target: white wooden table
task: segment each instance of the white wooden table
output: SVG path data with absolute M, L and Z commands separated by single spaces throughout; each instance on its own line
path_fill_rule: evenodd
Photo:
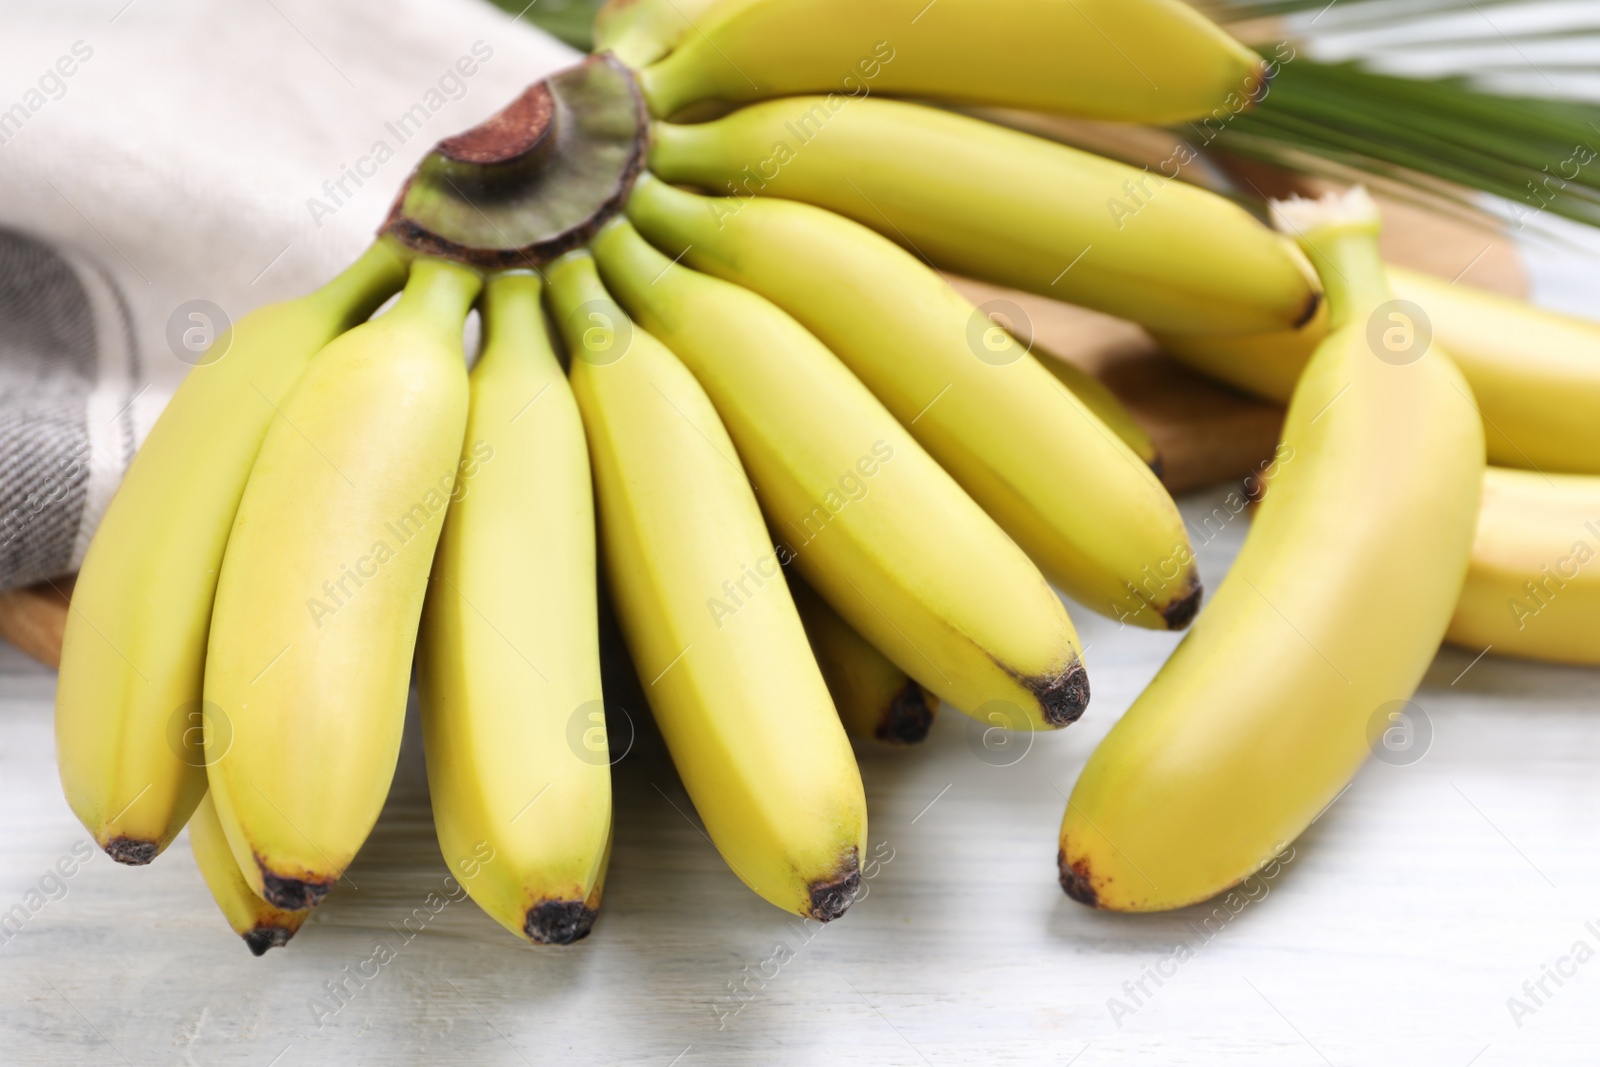
M 610 1064 L 1052 1064 L 1409 1065 L 1594 1064 L 1600 1047 L 1600 960 L 1568 961 L 1536 1005 L 1523 988 L 1583 942 L 1600 951 L 1600 674 L 1442 651 L 1418 697 L 1435 732 L 1424 759 L 1404 767 L 1373 762 L 1305 837 L 1264 898 L 1207 932 L 1208 907 L 1154 917 L 1099 914 L 1067 900 L 1055 883 L 1056 836 L 1064 800 L 1085 758 L 1176 642 L 1077 612 L 1095 692 L 1087 718 L 1001 767 L 974 754 L 963 718 L 946 710 L 921 751 L 860 750 L 876 844 L 885 856 L 866 897 L 840 922 L 812 934 L 744 889 L 684 813 L 692 810 L 648 727 L 617 773 L 617 836 L 602 916 L 589 940 L 572 949 L 535 949 L 511 938 L 467 900 L 446 905 L 408 942 L 400 923 L 446 882 L 431 833 L 419 745 L 410 737 L 389 807 L 349 877 L 287 948 L 254 960 L 217 914 L 181 840 L 150 868 L 119 868 L 99 854 L 62 882 L 0 949 L 0 1063 L 11 1065 Z M 0 649 L 0 912 L 20 902 L 85 835 L 63 803 L 52 762 L 52 674 Z M 1241 519 L 1199 552 L 1209 586 L 1219 581 L 1244 531 Z M 1194 953 L 1158 985 L 1147 975 L 1183 940 Z M 371 980 L 352 979 L 383 942 L 396 954 Z M 1221 493 L 1184 502 L 1193 520 L 1216 504 Z M 335 1013 L 327 984 L 343 982 L 347 1004 Z M 1514 1020 L 1508 997 L 1537 1009 Z M 793 958 L 769 964 L 781 943 Z

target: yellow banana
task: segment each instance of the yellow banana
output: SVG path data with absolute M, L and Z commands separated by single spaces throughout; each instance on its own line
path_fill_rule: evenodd
M 1470 649 L 1562 663 L 1600 665 L 1600 476 L 1549 474 L 1493 468 L 1488 470 L 1467 579 L 1446 639 Z
M 753 292 L 672 263 L 620 218 L 603 229 L 592 246 L 606 283 L 632 315 L 679 356 L 709 394 L 738 449 L 769 520 L 800 573 L 852 626 L 924 687 L 969 714 L 998 701 L 1018 729 L 1057 727 L 1079 718 L 1089 695 L 1075 631 L 1061 603 L 1032 563 L 829 350 L 789 316 Z
M 1400 306 L 1382 320 L 1380 334 L 1391 329 L 1400 344 L 1413 334 L 1430 337 L 1450 353 L 1471 386 L 1484 419 L 1489 461 L 1498 465 L 1560 472 L 1600 474 L 1600 365 L 1600 323 L 1540 309 L 1510 297 L 1442 280 L 1392 265 L 1386 271 L 1395 296 L 1420 308 L 1422 314 Z M 1305 331 L 1237 337 L 1202 336 L 1174 333 L 1159 336 L 1164 347 L 1197 370 L 1259 396 L 1282 402 L 1288 398 L 1301 371 L 1328 328 L 1323 315 Z
M 399 750 L 414 643 L 435 544 L 456 479 L 468 403 L 461 335 L 464 320 L 481 284 L 475 271 L 430 258 L 415 263 L 402 298 L 391 311 L 337 338 L 319 354 L 267 434 L 236 514 L 218 582 L 205 673 L 205 744 L 211 795 L 237 862 L 253 889 L 274 905 L 292 910 L 314 905 L 333 886 L 368 835 L 388 792 Z
M 737 876 L 764 899 L 787 911 L 829 922 L 850 907 L 860 883 L 867 828 L 864 793 L 853 756 L 785 584 L 761 515 L 727 432 L 700 386 L 669 350 L 626 317 L 602 287 L 589 254 L 576 251 L 547 269 L 550 303 L 572 355 L 570 377 L 589 441 L 607 580 L 634 663 L 674 763 L 711 839 Z M 726 615 L 715 606 L 727 581 L 744 581 L 748 594 Z
M 938 265 L 970 276 L 1076 303 L 1150 326 L 1194 333 L 1245 333 L 1296 328 L 1311 318 L 1321 297 L 1312 269 L 1292 243 L 1223 198 L 1191 185 L 972 118 L 900 101 L 803 96 L 754 104 L 714 121 L 682 126 L 658 121 L 652 128 L 651 169 L 663 179 L 745 199 L 760 194 L 814 203 L 871 226 Z
M 1097 377 L 1068 360 L 1044 350 L 1035 343 L 1034 350 L 1039 352 L 1039 362 L 1048 370 L 1091 412 L 1097 417 L 1161 479 L 1164 473 L 1164 464 L 1155 440 L 1109 387 Z
M 707 199 L 645 177 L 636 187 L 627 210 L 635 226 L 669 256 L 755 292 L 781 307 L 834 352 L 971 496 L 1064 591 L 1093 610 L 1153 629 L 1182 629 L 1197 611 L 1201 590 L 1187 531 L 1177 508 L 1151 469 L 1010 334 L 909 253 L 864 227 L 820 208 L 788 201 Z
M 462 485 L 447 514 L 431 577 L 418 649 L 424 736 L 435 825 L 446 862 L 479 905 L 507 929 L 536 943 L 568 944 L 587 935 L 595 919 L 612 816 L 608 751 L 604 725 L 597 626 L 593 502 L 585 440 L 575 401 L 545 331 L 537 275 L 499 274 L 488 282 L 484 304 L 486 344 L 470 379 L 471 405 L 460 466 Z
M 198 867 L 216 903 L 234 931 L 241 936 L 253 955 L 260 957 L 270 948 L 284 946 L 301 927 L 310 913 L 309 909 L 291 911 L 275 907 L 263 899 L 252 889 L 242 873 L 229 846 L 212 801 L 208 795 L 202 798 L 188 823 L 191 847 Z
M 849 626 L 804 581 L 790 575 L 790 589 L 811 646 L 847 732 L 854 738 L 898 744 L 914 744 L 925 740 L 935 715 L 937 701 L 931 701 L 920 686 Z
M 703 12 L 669 55 L 641 73 L 641 84 L 652 112 L 665 118 L 689 104 L 710 99 L 737 102 L 810 93 L 827 93 L 856 98 L 875 93 L 1070 114 L 1105 120 L 1163 124 L 1238 114 L 1265 88 L 1263 61 L 1181 0 L 938 0 L 727 0 Z
M 236 508 L 267 428 L 320 347 L 371 313 L 405 278 L 405 257 L 396 244 L 382 240 L 327 286 L 308 296 L 256 310 L 238 321 L 187 375 L 131 464 L 92 541 L 75 587 L 64 639 L 57 697 L 56 736 L 59 771 L 69 805 L 101 846 L 120 863 L 147 864 L 173 840 L 206 791 L 205 759 L 200 740 L 203 663 L 217 575 Z
M 607 0 L 596 14 L 594 26 L 594 52 L 611 51 L 625 65 L 637 69 L 654 62 L 673 48 L 684 35 L 701 23 L 705 14 L 718 4 L 720 0 Z
M 1267 864 L 1335 798 L 1367 756 L 1375 722 L 1387 729 L 1392 708 L 1411 697 L 1443 636 L 1465 576 L 1483 475 L 1483 434 L 1464 379 L 1439 348 L 1398 353 L 1368 344 L 1367 321 L 1390 297 L 1376 246 L 1377 212 L 1362 190 L 1338 201 L 1279 205 L 1329 284 L 1333 329 L 1303 374 L 1289 408 L 1279 466 L 1234 566 L 1169 661 L 1094 753 L 1073 791 L 1063 822 L 1059 860 L 1063 889 L 1079 901 L 1115 910 L 1148 911 L 1180 907 L 1222 892 Z

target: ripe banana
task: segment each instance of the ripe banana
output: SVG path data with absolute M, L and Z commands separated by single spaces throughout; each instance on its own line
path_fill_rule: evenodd
M 441 260 L 416 261 L 402 298 L 391 311 L 337 338 L 319 354 L 266 436 L 238 509 L 219 576 L 205 671 L 205 751 L 212 797 L 236 860 L 252 888 L 275 906 L 295 910 L 318 903 L 340 876 L 373 826 L 389 788 L 399 750 L 413 649 L 435 544 L 455 482 L 468 406 L 462 325 L 481 284 L 476 272 Z
M 673 52 L 641 73 L 641 86 L 653 113 L 664 118 L 700 100 L 743 101 L 816 92 L 858 98 L 877 92 L 966 104 L 996 105 L 1115 121 L 1163 124 L 1238 114 L 1265 88 L 1263 61 L 1181 0 L 1076 0 L 1057 4 L 1038 0 L 773 0 L 727 0 L 700 14 L 693 32 L 682 32 Z
M 1025 555 L 819 341 L 785 313 L 749 290 L 674 264 L 620 218 L 599 233 L 592 246 L 606 283 L 635 318 L 674 351 L 705 388 L 739 450 L 766 515 L 801 574 L 852 626 L 924 687 L 969 714 L 998 701 L 1020 729 L 1057 727 L 1080 717 L 1089 692 L 1075 632 L 1060 601 Z
M 471 403 L 460 467 L 462 483 L 445 520 L 431 578 L 418 649 L 423 729 L 435 826 L 446 862 L 480 906 L 510 931 L 537 943 L 567 944 L 588 935 L 596 916 L 612 819 L 609 762 L 604 726 L 597 625 L 593 500 L 582 424 L 570 388 L 546 335 L 537 275 L 514 273 L 491 277 L 484 298 L 486 344 L 469 380 Z
M 1010 334 L 913 256 L 865 227 L 820 208 L 790 201 L 707 199 L 646 177 L 637 184 L 627 209 L 635 226 L 669 256 L 755 292 L 791 315 L 836 355 L 1061 589 L 1093 610 L 1150 628 L 1182 629 L 1199 607 L 1200 585 L 1184 521 L 1154 473 Z
M 309 909 L 291 911 L 275 907 L 264 900 L 251 888 L 236 862 L 208 794 L 202 798 L 189 821 L 190 842 L 197 865 L 215 901 L 234 931 L 240 935 L 253 955 L 260 957 L 270 948 L 285 946 L 309 916 Z
M 550 304 L 572 355 L 570 377 L 589 441 L 607 579 L 630 651 L 679 774 L 712 840 L 737 876 L 764 899 L 792 913 L 828 922 L 845 912 L 859 888 L 866 837 L 866 803 L 854 757 L 784 582 L 765 525 L 733 445 L 704 392 L 668 349 L 628 319 L 603 288 L 589 254 L 575 251 L 548 268 Z M 718 611 L 724 583 L 753 573 L 755 584 L 732 610 Z
M 1516 299 L 1440 279 L 1391 265 L 1386 271 L 1395 296 L 1422 309 L 1421 317 L 1402 307 L 1382 323 L 1386 329 L 1427 333 L 1450 353 L 1470 384 L 1484 418 L 1489 461 L 1498 465 L 1560 472 L 1600 474 L 1600 381 L 1600 323 L 1540 309 Z M 1197 336 L 1174 333 L 1160 335 L 1161 344 L 1176 356 L 1206 374 L 1267 399 L 1285 401 L 1312 351 L 1328 331 L 1324 315 L 1304 331 L 1239 337 Z
M 1488 470 L 1467 579 L 1446 639 L 1477 652 L 1489 648 L 1497 653 L 1562 663 L 1600 665 L 1600 477 L 1550 474 L 1492 468 Z
M 925 741 L 935 715 L 937 701 L 930 701 L 922 688 L 847 624 L 803 580 L 789 574 L 789 585 L 811 646 L 847 732 L 854 738 L 906 745 Z
M 1198 333 L 1243 333 L 1293 329 L 1310 320 L 1321 297 L 1312 269 L 1292 243 L 1223 198 L 1191 185 L 979 120 L 907 102 L 803 96 L 754 104 L 714 121 L 682 126 L 658 121 L 652 128 L 651 168 L 660 178 L 746 199 L 761 194 L 815 203 L 876 229 L 936 264 L 973 277 L 1076 303 L 1154 327 Z
M 1308 365 L 1289 407 L 1279 468 L 1230 573 L 1175 653 L 1091 758 L 1072 794 L 1063 822 L 1059 860 L 1062 886 L 1073 899 L 1113 910 L 1148 911 L 1181 907 L 1221 892 L 1263 867 L 1334 799 L 1366 757 L 1372 724 L 1413 693 L 1443 636 L 1465 576 L 1484 472 L 1482 430 L 1463 378 L 1439 348 L 1397 355 L 1368 343 L 1367 322 L 1390 297 L 1377 252 L 1377 211 L 1359 188 L 1344 199 L 1278 205 L 1322 273 L 1332 301 L 1332 332 Z
M 242 318 L 188 374 L 134 458 L 92 541 L 77 581 L 64 637 L 57 698 L 56 737 L 59 772 L 69 805 L 101 846 L 120 863 L 147 864 L 173 840 L 206 791 L 205 759 L 200 739 L 203 665 L 216 578 L 240 496 L 269 425 L 320 347 L 367 316 L 405 280 L 405 255 L 397 244 L 382 240 L 334 280 L 310 296 L 261 308 Z

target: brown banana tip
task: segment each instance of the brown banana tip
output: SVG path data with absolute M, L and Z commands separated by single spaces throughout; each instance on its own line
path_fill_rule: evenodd
M 1160 612 L 1170 631 L 1177 631 L 1185 629 L 1199 612 L 1203 596 L 1203 587 L 1196 581 L 1191 591 L 1181 598 L 1170 603 Z
M 104 851 L 115 861 L 122 864 L 138 866 L 149 864 L 158 855 L 160 848 L 157 842 L 126 837 L 117 837 L 104 844 Z
M 1056 727 L 1063 727 L 1077 721 L 1082 715 L 1090 699 L 1090 690 L 1087 672 L 1079 660 L 1074 660 L 1066 669 L 1052 677 L 1044 679 L 1023 679 L 1023 683 L 1037 698 L 1046 721 Z
M 531 907 L 525 915 L 524 930 L 530 940 L 538 944 L 559 945 L 570 945 L 589 936 L 599 911 L 582 900 L 544 900 Z
M 877 739 L 886 743 L 908 745 L 923 742 L 928 736 L 935 714 L 922 688 L 915 681 L 909 681 L 894 697 L 876 732 Z
M 242 935 L 244 942 L 255 957 L 260 957 L 272 948 L 285 946 L 293 935 L 293 931 L 281 927 L 263 926 L 254 929 Z
M 275 874 L 257 857 L 263 880 L 263 897 L 268 903 L 286 911 L 301 911 L 317 906 L 333 887 L 336 880 L 309 880 L 286 877 Z
M 1158 480 L 1164 481 L 1165 467 L 1163 458 L 1158 454 L 1151 457 L 1147 464 Z
M 1315 319 L 1320 308 L 1324 296 L 1321 290 L 1313 290 L 1300 316 L 1292 325 L 1295 330 L 1303 328 Z
M 861 884 L 858 850 L 853 846 L 844 855 L 839 866 L 833 874 L 810 884 L 810 917 L 824 923 L 832 921 L 843 915 L 855 900 Z
M 1090 872 L 1086 860 L 1080 860 L 1074 864 L 1069 864 L 1064 847 L 1058 853 L 1059 882 L 1068 897 L 1078 902 L 1091 907 L 1098 907 L 1097 895 L 1092 883 Z

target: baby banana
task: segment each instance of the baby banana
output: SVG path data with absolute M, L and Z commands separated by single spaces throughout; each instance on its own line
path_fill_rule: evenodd
M 1600 323 L 1540 309 L 1519 300 L 1390 265 L 1386 272 L 1396 297 L 1414 306 L 1394 308 L 1382 325 L 1394 344 L 1410 344 L 1411 335 L 1428 334 L 1449 352 L 1470 384 L 1484 419 L 1489 462 L 1503 466 L 1571 473 L 1600 474 L 1600 333 Z M 1306 331 L 1235 337 L 1162 334 L 1162 346 L 1203 373 L 1280 403 L 1288 398 L 1302 369 L 1329 327 L 1323 315 Z
M 601 231 L 593 246 L 605 282 L 634 316 L 683 360 L 709 394 L 737 447 L 784 555 L 845 620 L 924 687 L 967 713 L 1001 711 L 1017 729 L 1058 727 L 1077 720 L 1088 700 L 1088 686 L 1074 629 L 1061 602 L 1031 562 L 830 351 L 785 312 L 741 287 L 674 264 L 620 218 Z
M 1369 729 L 1391 704 L 1411 697 L 1444 634 L 1465 577 L 1484 470 L 1482 429 L 1462 375 L 1437 347 L 1396 353 L 1368 341 L 1368 325 L 1390 298 L 1377 249 L 1377 212 L 1361 189 L 1340 200 L 1280 205 L 1329 287 L 1333 328 L 1302 375 L 1289 408 L 1278 469 L 1232 569 L 1175 653 L 1090 759 L 1068 802 L 1058 854 L 1062 886 L 1076 900 L 1114 910 L 1149 911 L 1183 907 L 1229 888 L 1265 865 L 1339 794 L 1369 752 Z
M 101 846 L 120 863 L 146 864 L 172 842 L 206 791 L 201 708 L 203 665 L 218 571 L 240 497 L 268 427 L 319 349 L 368 315 L 404 282 L 406 265 L 400 246 L 382 240 L 327 286 L 308 296 L 256 310 L 237 322 L 186 377 L 136 454 L 92 541 L 75 587 L 62 650 L 56 710 L 57 761 L 68 804 Z
M 1466 583 L 1447 635 L 1448 640 L 1471 649 L 1562 663 L 1600 665 L 1600 477 L 1552 474 L 1490 468 L 1486 474 L 1482 503 Z
M 593 500 L 582 424 L 570 387 L 546 336 L 538 276 L 514 272 L 489 279 L 483 305 L 487 341 L 469 380 L 471 404 L 460 467 L 461 485 L 446 517 L 429 586 L 418 651 L 423 730 L 435 824 L 445 861 L 475 901 L 508 930 L 537 943 L 567 944 L 587 936 L 595 919 L 611 828 L 610 773 L 604 725 L 597 626 Z
M 931 700 L 921 687 L 843 621 L 804 581 L 790 575 L 790 588 L 810 643 L 846 730 L 852 737 L 896 744 L 914 744 L 925 740 L 934 718 L 937 701 Z
M 215 901 L 232 928 L 241 936 L 252 953 L 259 957 L 271 948 L 284 946 L 301 927 L 310 913 L 309 909 L 290 911 L 273 906 L 257 895 L 241 872 L 228 843 L 211 799 L 208 794 L 199 802 L 188 824 L 191 847 L 198 867 Z
M 938 0 L 724 0 L 680 24 L 676 49 L 640 76 L 651 111 L 665 118 L 689 104 L 708 99 L 737 102 L 813 92 L 859 97 L 875 92 L 958 103 L 1002 106 L 1137 123 L 1166 124 L 1238 113 L 1263 90 L 1266 76 L 1261 59 L 1180 0 Z
M 588 253 L 575 251 L 548 268 L 550 304 L 572 355 L 570 378 L 588 436 L 607 579 L 631 655 L 674 763 L 712 841 L 738 877 L 763 898 L 786 911 L 826 922 L 844 914 L 859 889 L 866 833 L 866 803 L 854 756 L 806 639 L 739 457 L 705 393 L 668 349 L 629 320 L 603 288 Z M 717 609 L 724 582 L 743 580 L 750 595 L 726 614 Z
M 1245 333 L 1295 329 L 1311 319 L 1321 298 L 1314 273 L 1294 244 L 1225 199 L 1189 184 L 979 120 L 912 103 L 832 96 L 789 98 L 755 104 L 713 121 L 689 125 L 653 124 L 650 169 L 661 178 L 744 199 L 760 194 L 810 202 L 855 219 L 941 266 L 970 276 L 1086 306 L 1155 328 L 1200 333 Z
M 240 503 L 218 580 L 205 673 L 205 744 L 211 795 L 236 860 L 252 888 L 275 906 L 296 910 L 315 904 L 333 887 L 370 831 L 388 792 L 400 746 L 414 644 L 435 545 L 456 480 L 468 404 L 462 337 L 463 321 L 482 283 L 475 272 L 441 260 L 425 259 L 415 263 L 402 298 L 391 311 L 335 339 L 318 356 L 268 432 Z
M 1182 629 L 1197 611 L 1201 590 L 1187 531 L 1176 506 L 1153 472 L 1015 338 L 909 253 L 869 229 L 825 210 L 792 201 L 706 199 L 646 177 L 636 186 L 627 210 L 634 225 L 668 255 L 759 294 L 791 315 L 830 348 L 1060 589 L 1095 611 L 1152 629 Z

